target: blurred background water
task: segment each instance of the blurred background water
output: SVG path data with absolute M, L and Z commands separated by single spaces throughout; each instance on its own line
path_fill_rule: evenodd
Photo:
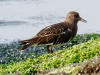
M 66 16 L 69 11 L 76 11 L 80 13 L 80 16 L 86 20 L 87 20 L 87 23 L 79 22 L 78 25 L 79 26 L 78 30 L 78 34 L 89 33 L 100 33 L 100 26 L 99 28 L 100 22 L 100 0 L 93 0 L 95 1 L 87 0 L 0 0 L 0 43 L 7 43 L 7 42 L 19 39 L 21 40 L 23 39 L 27 39 L 31 38 L 38 32 L 43 28 L 49 25 L 61 22 L 62 21 L 64 21 Z

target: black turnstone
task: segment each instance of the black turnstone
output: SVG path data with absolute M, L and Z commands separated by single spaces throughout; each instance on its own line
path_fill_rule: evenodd
M 80 17 L 78 12 L 72 11 L 70 12 L 69 12 L 64 22 L 62 22 L 48 26 L 43 29 L 32 38 L 27 40 L 25 40 L 19 41 L 23 44 L 22 48 L 18 49 L 20 50 L 18 51 L 23 50 L 35 44 L 38 46 L 39 45 L 46 45 L 48 53 L 53 53 L 53 50 L 51 48 L 52 45 L 63 44 L 64 43 L 68 43 L 68 41 L 69 41 L 74 38 L 74 37 L 76 34 L 78 29 L 77 25 L 78 21 L 86 22 L 88 22 Z

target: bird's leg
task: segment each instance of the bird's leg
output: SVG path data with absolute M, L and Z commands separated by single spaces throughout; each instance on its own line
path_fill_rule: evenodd
M 49 47 L 52 45 L 47 45 L 47 49 L 48 53 L 53 53 L 53 50 Z

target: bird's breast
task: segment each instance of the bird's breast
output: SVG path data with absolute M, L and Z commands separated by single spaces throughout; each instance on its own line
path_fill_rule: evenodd
M 78 27 L 76 26 L 72 28 L 72 37 L 74 37 L 77 33 Z

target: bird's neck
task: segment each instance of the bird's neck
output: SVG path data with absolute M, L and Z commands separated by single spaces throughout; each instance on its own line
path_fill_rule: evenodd
M 73 28 L 75 28 L 76 27 L 77 29 L 77 23 L 78 22 L 76 22 L 64 21 L 66 24 L 66 26 L 67 24 L 69 28 L 73 30 Z
M 69 23 L 71 25 L 77 25 L 77 22 L 72 20 L 65 20 L 65 22 Z

